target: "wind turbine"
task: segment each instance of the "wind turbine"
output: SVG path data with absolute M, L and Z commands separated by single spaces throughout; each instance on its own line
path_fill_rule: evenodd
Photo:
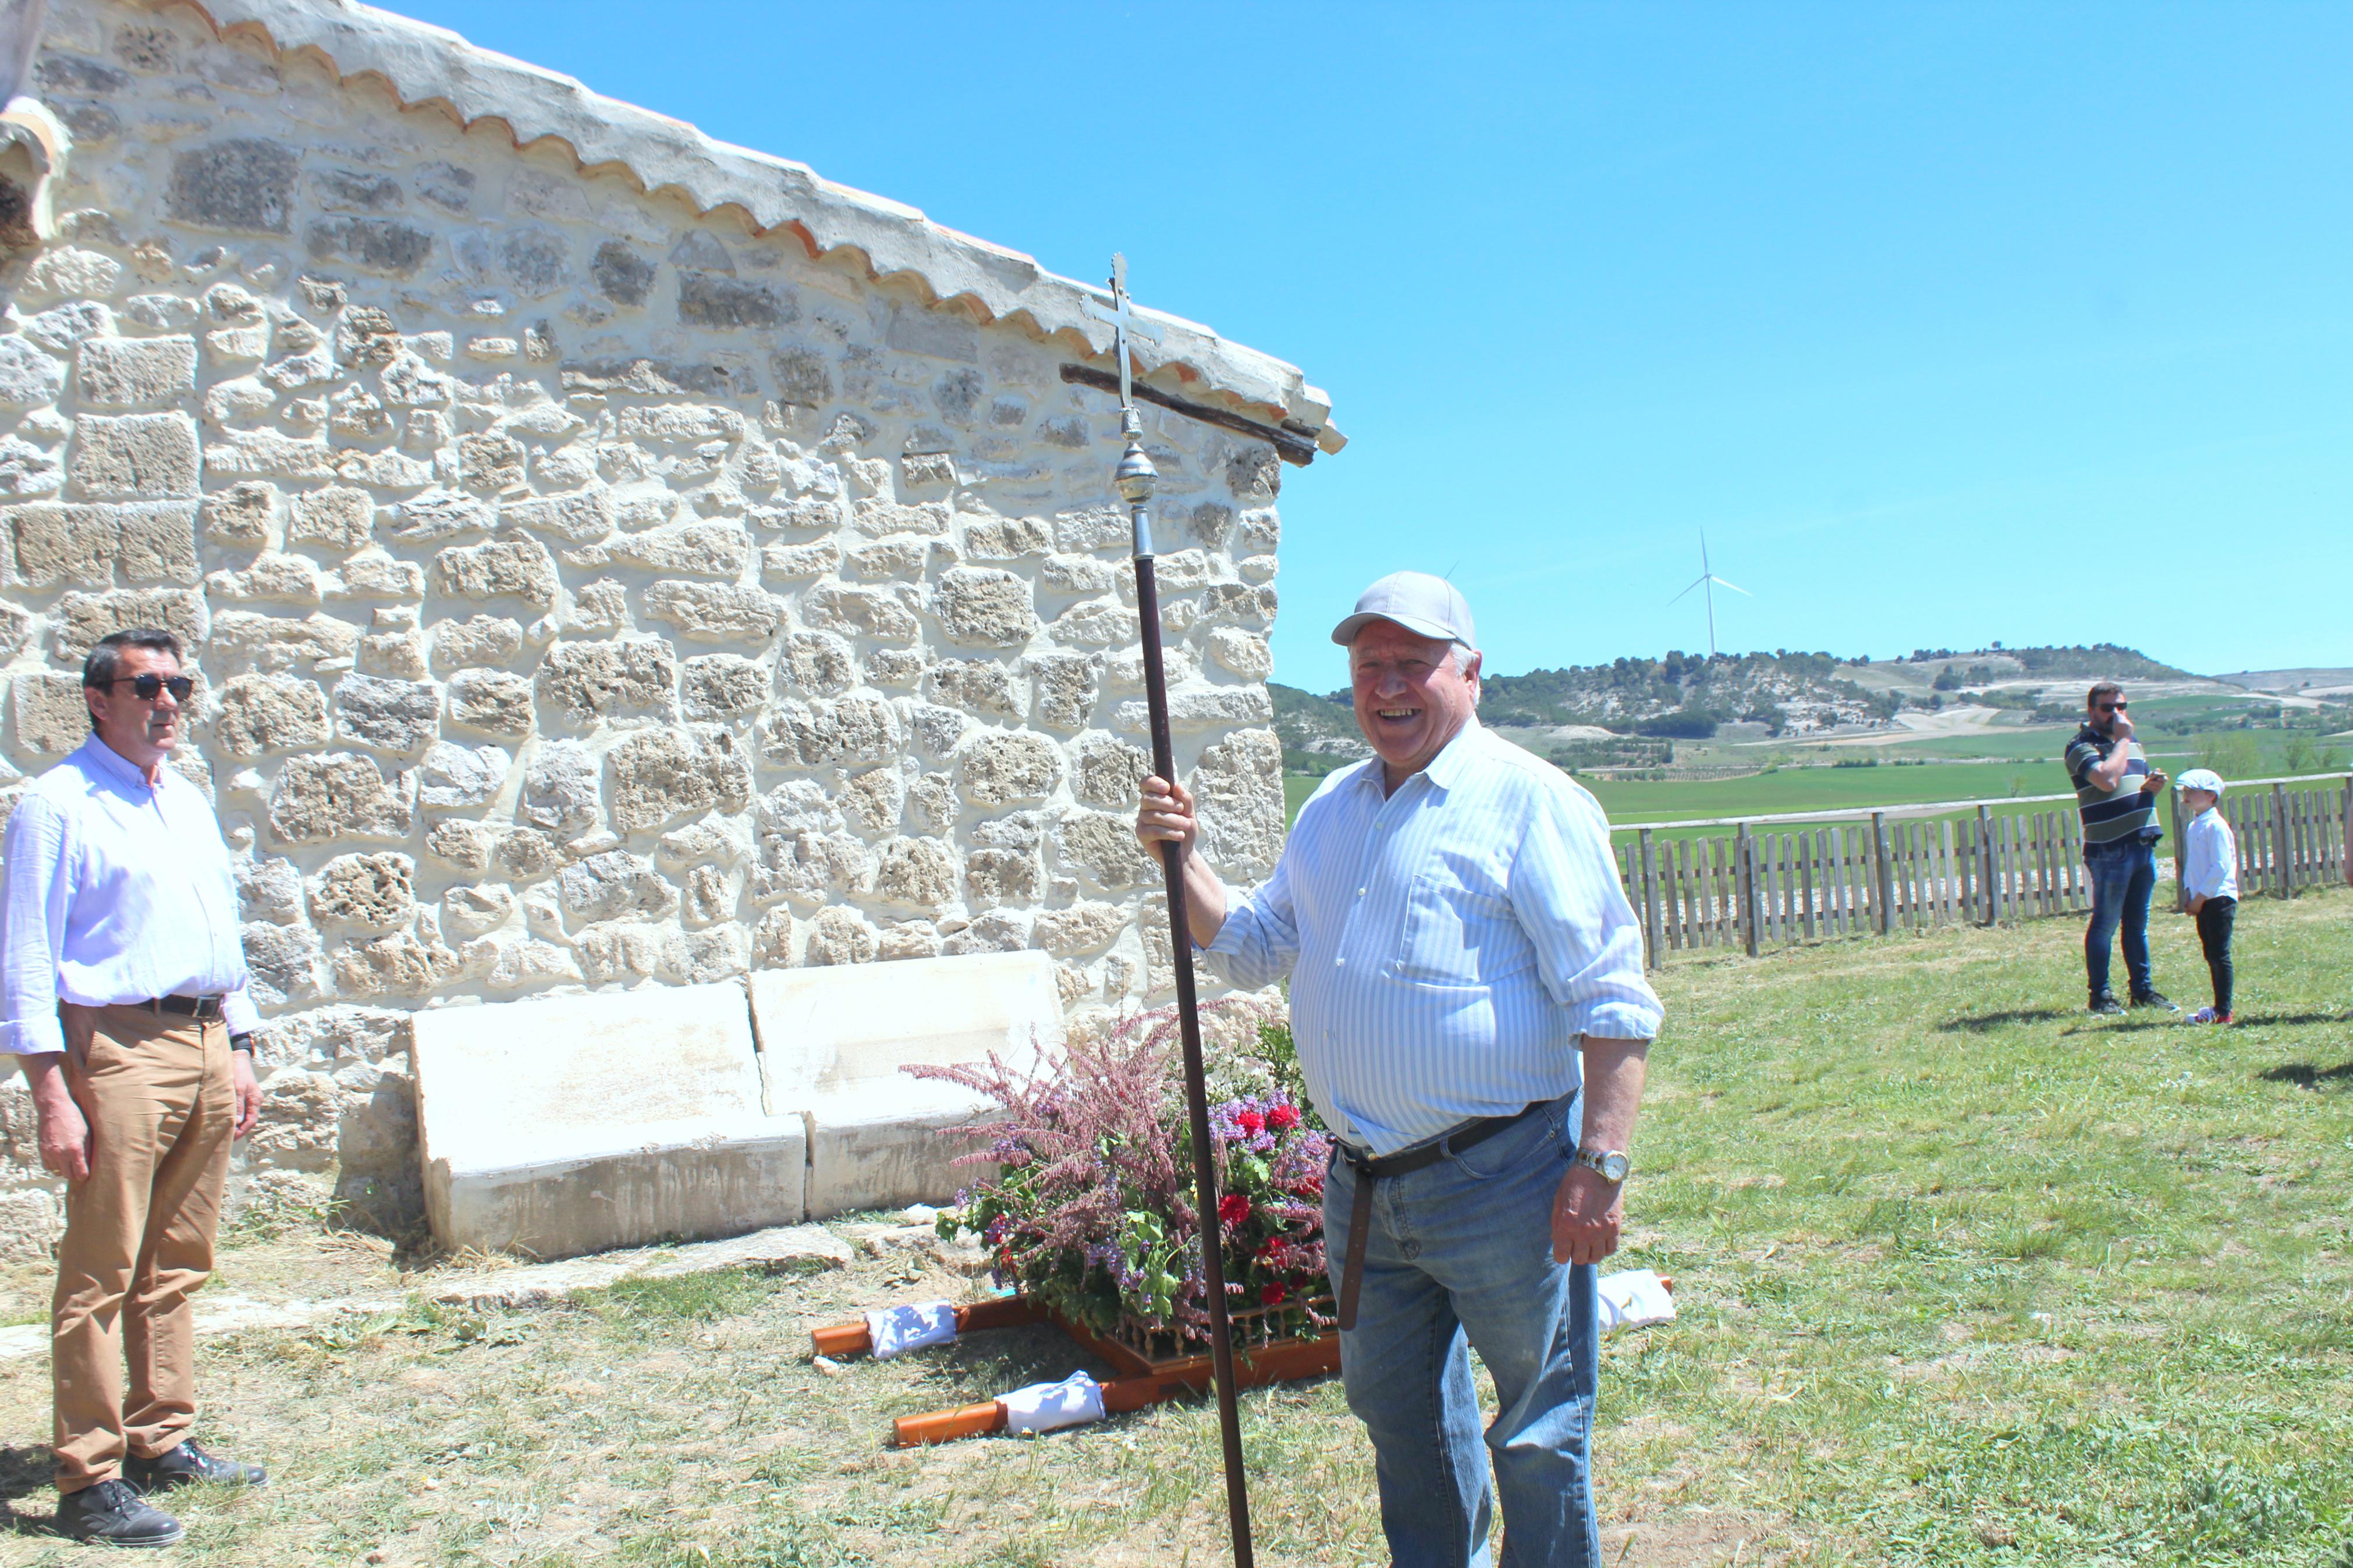
M 1695 589 L 1703 590 L 1707 605 L 1710 658 L 1715 658 L 1717 650 L 1713 607 L 1713 586 L 1720 585 L 1746 596 L 1755 596 L 1748 592 L 1714 574 L 1710 569 L 1704 529 L 1700 532 L 1703 564 L 1703 574 L 1668 602 L 1672 605 Z

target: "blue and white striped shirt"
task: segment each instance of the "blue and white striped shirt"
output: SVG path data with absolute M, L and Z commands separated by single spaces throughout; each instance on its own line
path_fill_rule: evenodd
M 1580 1036 L 1648 1040 L 1658 1033 L 1663 1008 L 1643 976 L 1641 932 L 1609 855 L 1607 821 L 1594 797 L 1559 770 L 1484 730 L 1473 717 L 1430 764 L 1385 799 L 1378 758 L 1332 773 L 1303 808 L 1271 879 L 1237 900 L 1208 952 L 1213 968 L 1236 985 L 1261 987 L 1290 973 L 1293 1037 L 1310 1092 L 1328 1124 L 1346 1141 L 1385 1154 L 1438 1135 L 1467 1120 L 1511 1113 L 1580 1087 Z

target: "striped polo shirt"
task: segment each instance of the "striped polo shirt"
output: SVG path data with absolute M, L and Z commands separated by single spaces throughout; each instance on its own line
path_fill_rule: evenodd
M 2064 752 L 2065 764 L 2077 794 L 2084 843 L 2088 847 L 2137 840 L 2153 843 L 2163 835 L 2156 817 L 2156 792 L 2143 792 L 2142 785 L 2151 769 L 2137 740 L 2123 741 L 2129 761 L 2116 790 L 2102 790 L 2091 777 L 2091 769 L 2108 759 L 2119 742 L 2085 724 L 2081 727 Z

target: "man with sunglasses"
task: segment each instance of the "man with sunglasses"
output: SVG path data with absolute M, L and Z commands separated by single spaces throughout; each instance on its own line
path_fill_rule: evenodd
M 2117 684 L 2102 680 L 2088 692 L 2086 721 L 2065 749 L 2065 764 L 2077 792 L 2086 867 L 2093 888 L 2094 906 L 2084 939 L 2090 1013 L 2114 1016 L 2126 1012 L 2109 987 L 2111 947 L 2120 926 L 2132 1005 L 2177 1013 L 2179 1009 L 2153 987 L 2147 931 L 2156 878 L 2154 847 L 2162 836 L 2155 805 L 2167 775 L 2152 769 L 2135 737 L 2126 700 Z
M 54 1436 L 59 1528 L 70 1536 L 125 1546 L 171 1546 L 184 1530 L 145 1497 L 197 1480 L 260 1487 L 264 1472 L 207 1453 L 195 1443 L 192 1295 L 209 1277 L 231 1142 L 252 1131 L 261 1101 L 251 1058 L 258 1016 L 248 994 L 233 872 L 216 818 L 200 789 L 168 765 L 193 689 L 172 634 L 146 628 L 109 635 L 89 653 L 81 679 L 93 734 L 20 799 L 5 832 L 6 888 L 0 908 L 0 1050 L 20 1060 L 33 1092 L 42 1163 L 69 1183 L 52 1313 Z

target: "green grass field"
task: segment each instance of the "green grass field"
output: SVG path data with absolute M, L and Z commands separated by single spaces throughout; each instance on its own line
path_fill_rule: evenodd
M 2098 1026 L 2081 1014 L 2080 926 L 2069 921 L 1818 947 L 1760 962 L 1700 960 L 1666 974 L 1671 1016 L 1647 1142 L 1665 1168 L 1642 1199 L 1643 1256 L 1666 1273 L 1712 1275 L 1704 1307 L 1613 1366 L 1625 1420 L 1643 1431 L 1659 1496 L 1690 1484 L 1779 1520 L 1797 1559 L 1913 1563 L 2353 1563 L 2353 898 L 2341 891 L 2248 907 L 2240 950 L 2242 1029 L 2214 1033 L 2146 1014 Z M 2187 921 L 2168 919 L 2155 933 L 2159 984 L 2199 1001 L 2203 975 Z
M 2069 788 L 2059 756 L 2073 731 L 2055 725 L 1999 730 L 1984 735 L 1940 737 L 1872 750 L 1801 744 L 1767 749 L 1715 745 L 1678 750 L 1678 761 L 1763 768 L 1778 757 L 1781 766 L 1730 778 L 1622 782 L 1579 775 L 1617 826 L 1947 801 L 1992 801 L 2064 793 Z M 2298 737 L 2280 731 L 2234 730 L 2179 736 L 2154 735 L 2144 744 L 2156 764 L 2175 775 L 2194 765 L 2219 765 L 2226 778 L 2275 776 L 2343 767 L 2347 742 L 2304 735 L 2302 749 L 2291 751 Z M 1321 780 L 1294 774 L 1284 777 L 1287 813 L 1292 819 Z M 1834 767 L 1831 762 L 1878 755 L 1882 765 Z M 2332 764 L 2326 754 L 2333 745 L 2339 755 Z
M 1994 766 L 1989 764 L 1856 767 L 1789 766 L 1775 771 L 1721 780 L 1630 782 L 1579 777 L 1599 799 L 1614 825 L 1630 826 L 1651 822 L 1957 800 L 2000 800 L 2018 795 L 2057 794 L 2066 786 L 2063 772 L 2055 762 L 2046 765 Z M 1284 778 L 1287 813 L 1292 819 L 1322 781 L 1294 773 Z
M 2067 788 L 2063 772 L 2054 762 L 2046 768 L 1975 764 L 1838 768 L 1799 767 L 1725 780 L 1636 782 L 1584 779 L 1615 825 L 1960 800 L 1989 800 L 2058 793 Z
M 2082 1015 L 2079 926 L 2069 921 L 1818 943 L 1763 958 L 1680 958 L 1657 978 L 1668 1012 L 1636 1141 L 1624 1264 L 1673 1278 L 1679 1319 L 1605 1342 L 1595 1441 L 1605 1561 L 1614 1568 L 1869 1564 L 1912 1568 L 2123 1568 L 2138 1564 L 2353 1568 L 2353 893 L 2246 905 L 2240 928 L 2242 1028 L 2217 1032 L 2141 1013 L 2109 1024 Z M 978 1289 L 917 1251 L 886 1251 L 810 1279 L 733 1275 L 632 1283 L 542 1311 L 481 1314 L 424 1305 L 202 1343 L 206 1436 L 274 1470 L 269 1492 L 180 1494 L 194 1568 L 332 1563 L 566 1568 L 1103 1568 L 1219 1563 L 1223 1510 L 1213 1406 L 1180 1403 L 1035 1440 L 987 1438 L 910 1453 L 882 1447 L 888 1419 L 1066 1374 L 1082 1357 L 1050 1329 L 1007 1331 L 886 1363 L 812 1363 L 807 1331 L 874 1305 Z M 1260 1561 L 1276 1568 L 1383 1563 L 1369 1452 L 1334 1379 L 1243 1395 Z M 90 1556 L 45 1535 L 48 1376 L 34 1357 L 0 1363 L 1 1474 L 16 1533 L 0 1533 L 0 1563 L 69 1565 Z M 225 1251 L 224 1285 L 313 1291 L 286 1239 Z M 2188 921 L 2156 928 L 2158 983 L 2194 1002 L 2201 974 Z M 312 1237 L 343 1289 L 372 1283 Z
M 1285 774 L 1282 781 L 1284 791 L 1287 825 L 1295 820 L 1300 808 L 1319 785 L 1322 779 L 1297 774 Z

